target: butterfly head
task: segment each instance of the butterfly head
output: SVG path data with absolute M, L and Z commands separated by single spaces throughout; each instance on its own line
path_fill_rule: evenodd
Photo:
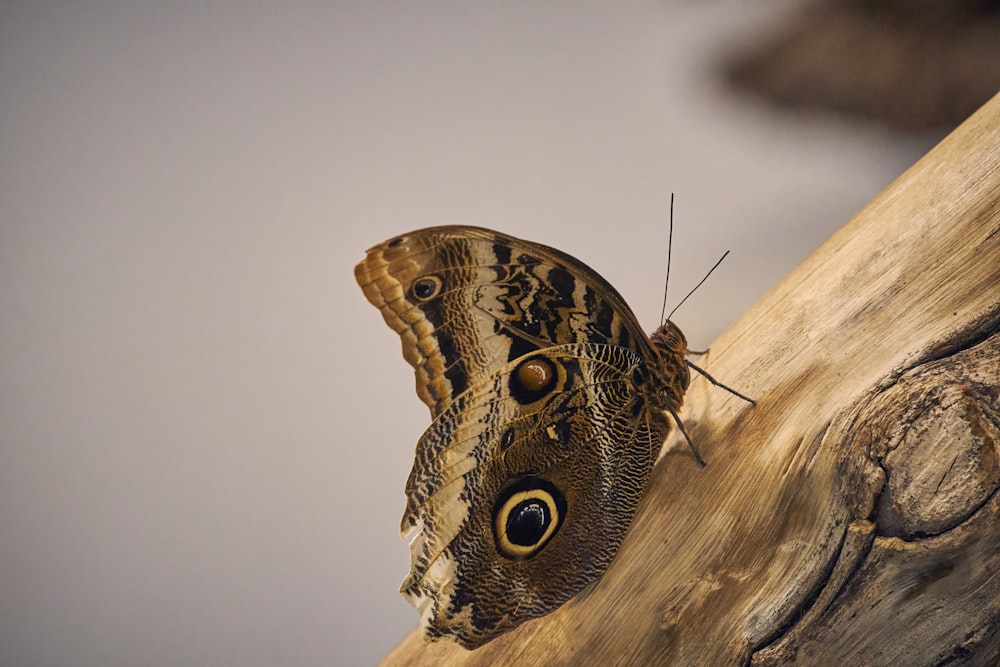
M 679 409 L 690 380 L 690 376 L 686 358 L 689 353 L 686 339 L 678 327 L 672 322 L 668 320 L 651 335 L 650 340 L 657 361 L 650 370 L 652 374 L 654 400 L 664 409 L 675 411 Z

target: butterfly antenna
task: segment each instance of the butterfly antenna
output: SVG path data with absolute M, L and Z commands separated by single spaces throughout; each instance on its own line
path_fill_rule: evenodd
M 664 315 L 666 312 L 671 258 L 672 242 L 673 220 L 674 194 L 672 192 L 670 198 L 669 221 L 667 264 L 663 303 L 660 320 L 661 324 L 666 322 Z
M 668 408 L 669 411 L 674 420 L 685 439 L 695 459 L 700 467 L 705 467 L 706 463 L 695 447 L 684 426 L 682 421 L 674 410 Z
M 668 321 L 673 315 L 686 301 L 708 278 L 714 271 L 719 266 L 729 253 L 728 249 L 706 274 L 672 310 L 667 317 Z

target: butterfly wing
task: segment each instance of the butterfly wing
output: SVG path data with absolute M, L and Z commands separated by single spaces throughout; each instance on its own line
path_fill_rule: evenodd
M 468 227 L 439 227 L 412 232 L 372 248 L 355 273 L 367 297 L 402 339 L 404 356 L 415 369 L 418 394 L 431 409 L 433 422 L 418 442 L 401 531 L 415 533 L 411 543 L 412 568 L 401 591 L 421 612 L 425 638 L 449 635 L 471 649 L 529 619 L 552 611 L 605 571 L 625 535 L 669 424 L 650 396 L 650 374 L 656 357 L 630 309 L 610 285 L 584 264 L 556 250 L 483 229 Z
M 486 375 L 532 350 L 558 343 L 579 342 L 605 343 L 646 352 L 650 346 L 630 309 L 614 288 L 585 264 L 552 248 L 516 239 L 498 232 L 475 227 L 453 226 L 422 229 L 390 240 L 370 249 L 365 260 L 358 264 L 354 273 L 368 300 L 380 310 L 387 324 L 401 336 L 404 357 L 415 369 L 418 395 L 430 408 L 434 418 L 468 387 L 468 378 Z

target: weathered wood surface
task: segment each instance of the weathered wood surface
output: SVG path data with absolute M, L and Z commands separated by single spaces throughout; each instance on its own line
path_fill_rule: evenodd
M 1000 94 L 889 187 L 732 326 L 701 360 L 710 372 L 759 400 L 755 408 L 694 378 L 681 416 L 709 464 L 700 470 L 673 433 L 674 449 L 659 463 L 632 530 L 610 570 L 596 585 L 547 617 L 533 621 L 471 653 L 447 642 L 426 646 L 413 633 L 383 661 L 385 665 L 991 665 L 1000 663 L 1000 428 Z

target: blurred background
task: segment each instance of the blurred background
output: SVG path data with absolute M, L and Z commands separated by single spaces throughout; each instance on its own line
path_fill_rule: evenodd
M 417 614 L 396 593 L 408 567 L 408 552 L 397 531 L 414 444 L 429 421 L 395 337 L 354 284 L 353 267 L 372 244 L 417 227 L 456 223 L 491 227 L 558 247 L 592 265 L 624 294 L 648 330 L 657 326 L 664 280 L 669 194 L 676 193 L 672 304 L 729 248 L 734 253 L 674 318 L 696 349 L 710 345 L 714 337 L 997 88 L 913 120 L 877 110 L 911 108 L 906 59 L 868 87 L 869 106 L 848 103 L 854 88 L 835 55 L 860 51 L 848 26 L 812 70 L 798 43 L 815 20 L 798 2 L 328 2 L 0 2 L 0 664 L 26 666 L 371 665 L 416 624 Z M 819 62 L 841 88 L 823 85 Z M 900 25 L 879 17 L 858 25 Z M 876 33 L 870 53 L 889 41 Z

